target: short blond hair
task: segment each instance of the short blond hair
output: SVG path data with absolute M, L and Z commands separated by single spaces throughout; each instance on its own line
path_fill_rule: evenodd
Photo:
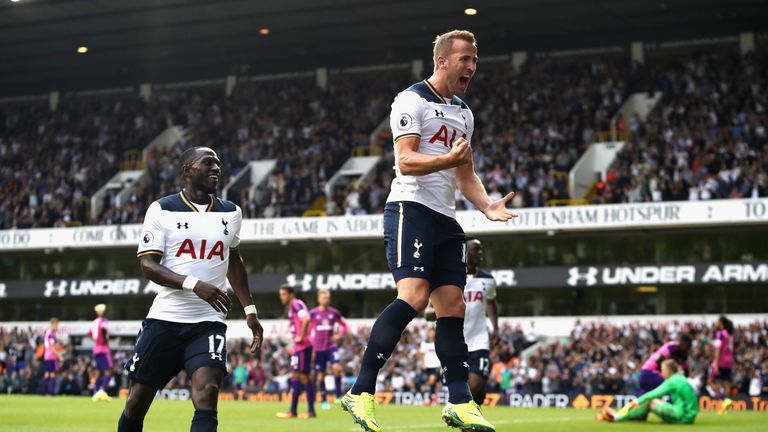
M 679 372 L 679 366 L 677 362 L 673 359 L 667 359 L 662 362 L 661 367 L 664 369 L 668 369 L 672 375 Z
M 94 311 L 100 316 L 101 316 L 105 313 L 106 309 L 106 305 L 104 304 L 98 304 L 94 306 Z
M 477 44 L 475 36 L 472 32 L 465 30 L 460 30 L 456 29 L 437 36 L 436 37 L 433 43 L 433 60 L 437 63 L 438 56 L 446 56 L 450 51 L 452 47 L 454 39 L 461 39 L 475 45 Z

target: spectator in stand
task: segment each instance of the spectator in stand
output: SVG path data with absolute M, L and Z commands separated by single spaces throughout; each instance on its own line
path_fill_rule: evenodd
M 239 190 L 235 200 L 255 216 L 261 216 L 269 205 L 272 216 L 299 216 L 322 191 L 324 184 L 350 155 L 353 149 L 367 144 L 368 135 L 388 112 L 389 102 L 383 96 L 404 85 L 409 73 L 404 69 L 388 72 L 331 75 L 327 90 L 319 89 L 312 78 L 253 82 L 244 79 L 230 98 L 224 96 L 223 87 L 192 87 L 174 90 L 156 90 L 147 103 L 134 95 L 122 94 L 92 98 L 65 97 L 54 112 L 44 104 L 0 106 L 0 187 L 5 192 L 0 200 L 0 229 L 63 226 L 89 223 L 88 198 L 119 170 L 124 162 L 133 160 L 166 127 L 177 124 L 187 129 L 186 137 L 170 149 L 152 149 L 145 163 L 148 175 L 133 192 L 128 201 L 117 206 L 115 196 L 107 195 L 103 212 L 95 216 L 98 223 L 117 224 L 139 222 L 152 197 L 167 195 L 178 189 L 177 178 L 169 161 L 185 148 L 215 142 L 226 171 L 235 174 L 250 161 L 275 158 L 278 162 L 270 188 L 257 203 L 244 199 Z
M 767 149 L 768 101 L 765 96 L 768 73 L 768 64 L 764 55 L 730 53 L 695 53 L 689 57 L 661 63 L 649 74 L 654 85 L 664 92 L 663 98 L 644 124 L 638 122 L 632 127 L 630 140 L 614 162 L 608 175 L 608 184 L 594 199 L 594 203 L 637 202 L 682 200 L 701 200 L 768 196 L 768 166 Z
M 95 192 L 119 169 L 120 163 L 128 158 L 131 153 L 145 147 L 163 128 L 163 119 L 158 112 L 150 112 L 148 105 L 136 96 L 119 95 L 94 98 L 64 98 L 56 111 L 50 111 L 46 104 L 0 106 L 0 187 L 3 191 L 1 229 L 11 228 L 60 227 L 87 223 L 87 197 Z
M 252 200 L 247 187 L 235 186 L 229 192 L 248 218 L 300 216 L 309 208 L 324 210 L 330 215 L 381 213 L 391 183 L 393 160 L 391 137 L 385 132 L 372 136 L 373 147 L 384 155 L 372 172 L 352 187 L 342 181 L 321 208 L 325 184 L 356 149 L 370 146 L 369 136 L 389 111 L 391 94 L 410 80 L 407 70 L 331 74 L 327 90 L 320 89 L 311 77 L 262 81 L 242 79 L 228 98 L 220 85 L 156 90 L 148 102 L 132 94 L 64 98 L 55 112 L 44 103 L 0 105 L 0 213 L 0 229 L 68 226 L 92 223 L 88 198 L 171 124 L 186 129 L 185 138 L 170 148 L 149 150 L 144 165 L 149 175 L 139 181 L 124 203 L 108 193 L 101 213 L 93 215 L 97 224 L 138 223 L 153 197 L 171 194 L 180 188 L 171 162 L 188 146 L 216 144 L 225 171 L 235 175 L 252 160 L 277 159 L 277 166 Z M 541 207 L 557 199 L 569 199 L 567 173 L 599 132 L 609 130 L 611 120 L 628 95 L 636 91 L 664 91 L 664 97 L 645 123 L 636 115 L 617 118 L 617 129 L 628 132 L 630 140 L 611 167 L 601 189 L 591 198 L 593 203 L 609 203 L 768 197 L 768 101 L 765 96 L 768 63 L 764 54 L 696 53 L 670 62 L 652 61 L 632 72 L 623 56 L 605 56 L 601 59 L 531 58 L 515 73 L 507 63 L 489 64 L 474 79 L 474 87 L 467 99 L 477 116 L 472 155 L 490 193 L 517 191 L 513 207 Z M 457 195 L 457 209 L 472 208 L 462 197 Z

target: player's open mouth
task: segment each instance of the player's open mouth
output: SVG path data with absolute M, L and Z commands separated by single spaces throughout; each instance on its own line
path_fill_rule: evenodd
M 461 76 L 459 79 L 459 83 L 463 86 L 467 86 L 471 78 L 470 76 Z

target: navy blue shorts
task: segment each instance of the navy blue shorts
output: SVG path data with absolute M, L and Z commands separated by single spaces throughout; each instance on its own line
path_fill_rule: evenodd
M 719 367 L 716 374 L 714 368 L 710 368 L 710 375 L 711 381 L 723 381 L 728 382 L 732 381 L 732 368 L 725 368 Z
M 56 360 L 44 360 L 44 371 L 47 372 L 58 372 L 59 368 L 59 362 Z
M 312 347 L 310 346 L 301 350 L 295 351 L 291 357 L 290 366 L 290 370 L 293 372 L 298 372 L 304 374 L 309 375 L 311 371 Z
M 429 280 L 431 291 L 443 285 L 454 285 L 463 289 L 466 282 L 466 241 L 464 232 L 456 220 L 430 209 L 419 203 L 407 201 L 386 203 L 384 214 L 384 232 L 387 262 L 396 282 L 404 278 L 417 278 Z
M 327 368 L 329 363 L 332 364 L 339 364 L 338 352 L 336 347 L 332 347 L 327 350 L 321 351 L 316 351 L 314 359 L 314 370 L 320 372 L 324 372 Z
M 662 384 L 665 378 L 660 374 L 656 372 L 649 370 L 641 370 L 639 378 L 639 383 L 640 391 L 638 397 L 653 390 Z
M 490 365 L 489 350 L 478 350 L 469 352 L 469 364 L 470 368 L 468 372 L 479 375 L 486 379 L 490 376 Z
M 226 325 L 220 322 L 178 323 L 153 319 L 144 319 L 134 350 L 124 367 L 130 379 L 160 390 L 184 368 L 190 376 L 200 367 L 214 367 L 226 371 Z
M 95 365 L 97 370 L 101 371 L 108 370 L 112 368 L 112 360 L 110 355 L 104 353 L 94 354 L 94 359 Z

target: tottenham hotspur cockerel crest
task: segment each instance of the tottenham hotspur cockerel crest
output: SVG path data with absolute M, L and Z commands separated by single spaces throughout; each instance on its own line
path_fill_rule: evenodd
M 423 245 L 424 244 L 420 243 L 418 239 L 415 239 L 414 246 L 416 250 L 415 251 L 413 254 L 413 257 L 417 259 L 420 257 L 420 249 Z

